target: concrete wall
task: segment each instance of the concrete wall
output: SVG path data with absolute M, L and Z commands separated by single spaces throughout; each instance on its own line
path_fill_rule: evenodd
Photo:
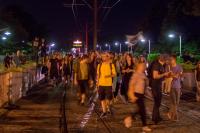
M 34 67 L 32 68 L 28 68 L 24 70 L 21 72 L 10 72 L 0 73 L 0 107 L 6 103 L 7 101 L 8 103 L 8 97 L 10 97 L 11 101 L 14 102 L 21 98 L 21 97 L 26 96 L 27 91 L 34 85 L 42 78 L 40 75 L 40 71 L 37 71 L 37 75 L 36 72 L 36 68 Z
M 183 87 L 184 89 L 193 90 L 194 87 L 196 87 L 195 75 L 194 72 L 186 72 L 184 73 L 183 74 L 184 79 L 183 82 Z
M 5 55 L 0 55 L 0 63 L 3 63 Z

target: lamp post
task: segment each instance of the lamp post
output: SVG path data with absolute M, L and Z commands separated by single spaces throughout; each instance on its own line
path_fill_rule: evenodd
M 101 52 L 102 50 L 101 46 L 97 44 L 97 49 L 98 47 Z
M 148 52 L 150 55 L 151 51 L 151 40 L 149 38 L 148 43 Z M 145 38 L 141 39 L 141 42 L 145 43 L 147 41 L 144 39 Z
M 128 53 L 129 51 L 129 44 L 128 46 L 129 42 L 127 41 L 125 43 L 127 46 Z
M 109 52 L 111 50 L 111 46 L 109 44 L 105 44 L 105 46 L 109 48 Z
M 12 34 L 11 33 L 7 31 L 8 32 L 3 33 L 8 36 Z
M 116 46 L 120 45 L 119 46 L 120 48 L 120 54 L 122 50 L 121 49 L 121 43 L 116 42 L 115 45 Z
M 181 58 L 182 54 L 182 37 L 183 36 L 179 35 L 179 51 L 180 53 L 179 55 Z M 175 38 L 176 37 L 175 34 L 169 34 L 168 37 L 171 38 Z

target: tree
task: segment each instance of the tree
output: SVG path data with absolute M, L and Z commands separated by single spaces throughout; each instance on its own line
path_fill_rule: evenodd
M 22 49 L 21 45 L 25 45 L 21 42 L 24 40 L 28 41 L 32 41 L 35 36 L 44 38 L 48 36 L 48 31 L 45 25 L 43 24 L 38 23 L 32 15 L 25 11 L 22 7 L 14 5 L 10 5 L 5 7 L 0 10 L 0 19 L 3 23 L 9 27 L 9 29 L 12 33 L 12 35 L 9 41 L 6 41 L 7 45 L 6 48 L 9 49 L 9 47 L 11 51 L 16 49 L 15 48 L 20 48 Z M 22 47 L 27 49 L 30 47 L 26 46 L 28 47 Z M 19 45 L 19 46 L 16 44 L 21 44 Z

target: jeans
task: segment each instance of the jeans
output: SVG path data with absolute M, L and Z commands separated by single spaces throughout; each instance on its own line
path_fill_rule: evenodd
M 161 85 L 154 85 L 156 86 L 152 86 L 152 93 L 154 101 L 153 112 L 152 116 L 152 120 L 156 123 L 158 123 L 160 121 L 161 117 L 160 118 L 160 113 L 159 109 L 161 105 L 162 95 Z
M 171 100 L 171 104 L 170 111 L 169 111 L 171 119 L 173 120 L 177 120 L 178 118 L 178 107 L 180 100 L 181 93 L 181 89 L 171 88 L 170 96 Z

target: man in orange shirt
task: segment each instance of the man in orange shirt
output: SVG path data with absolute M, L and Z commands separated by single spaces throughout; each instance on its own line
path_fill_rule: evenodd
M 112 87 L 113 81 L 113 77 L 117 76 L 116 75 L 116 70 L 114 64 L 111 63 L 109 54 L 108 53 L 104 53 L 100 56 L 102 56 L 102 63 L 99 64 L 97 68 L 97 85 L 99 88 L 98 92 L 99 94 L 99 99 L 101 102 L 101 104 L 103 112 L 101 115 L 101 117 L 105 117 L 108 112 L 110 112 L 110 101 L 112 100 L 113 96 Z

